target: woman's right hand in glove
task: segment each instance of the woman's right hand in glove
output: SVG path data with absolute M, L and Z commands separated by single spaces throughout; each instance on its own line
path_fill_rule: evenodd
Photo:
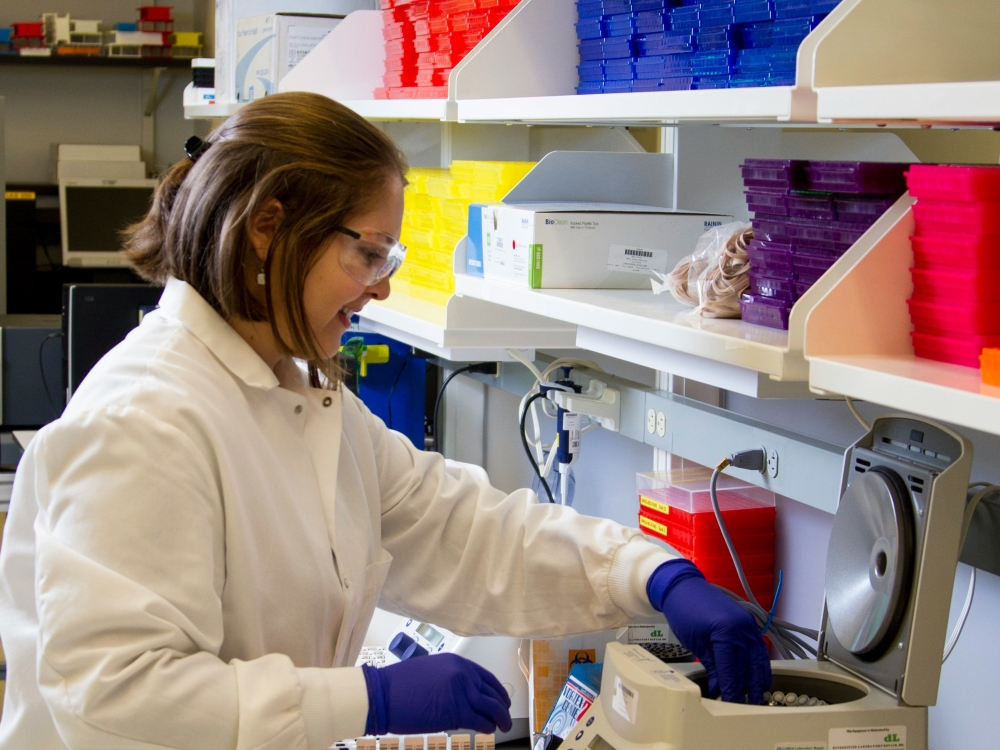
M 471 729 L 481 733 L 510 730 L 512 723 L 509 711 L 511 701 L 505 689 L 492 673 L 469 660 L 454 654 L 446 653 L 413 658 L 382 668 L 363 666 L 368 691 L 369 707 L 366 729 L 368 735 L 397 734 L 422 734 L 461 729 Z

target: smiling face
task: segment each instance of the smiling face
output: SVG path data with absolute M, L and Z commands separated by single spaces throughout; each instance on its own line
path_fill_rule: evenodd
M 350 317 L 361 310 L 370 300 L 384 300 L 390 293 L 390 279 L 385 279 L 371 286 L 365 286 L 346 272 L 341 261 L 341 253 L 352 252 L 353 239 L 341 233 L 335 233 L 327 240 L 316 261 L 306 276 L 303 292 L 303 301 L 307 318 L 318 343 L 324 352 L 332 357 L 339 349 L 342 335 L 350 326 Z M 344 222 L 345 227 L 352 230 L 373 229 L 396 239 L 400 235 L 403 212 L 403 183 L 394 176 L 386 186 L 383 196 L 372 209 L 363 214 L 349 217 Z

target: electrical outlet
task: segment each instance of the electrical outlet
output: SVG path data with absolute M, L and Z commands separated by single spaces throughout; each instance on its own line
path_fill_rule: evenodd
M 776 478 L 778 474 L 778 465 L 779 459 L 777 450 L 772 449 L 767 452 L 767 473 L 772 478 Z
M 666 429 L 665 420 L 665 414 L 662 412 L 658 412 L 656 415 L 656 434 L 661 437 L 665 436 Z
M 656 413 L 654 409 L 650 408 L 647 412 L 647 419 L 646 426 L 648 434 L 653 434 L 656 430 Z

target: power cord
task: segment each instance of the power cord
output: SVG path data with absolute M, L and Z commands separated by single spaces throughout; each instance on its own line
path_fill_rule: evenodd
M 779 571 L 779 586 L 770 610 L 765 610 L 757 601 L 750 587 L 740 560 L 722 515 L 717 494 L 717 484 L 722 471 L 729 466 L 742 469 L 762 471 L 766 465 L 766 454 L 761 448 L 735 453 L 722 460 L 714 469 L 710 483 L 710 495 L 714 513 L 722 535 L 735 566 L 741 584 L 746 595 L 746 600 L 735 593 L 721 587 L 717 587 L 736 601 L 753 615 L 762 634 L 766 632 L 775 648 L 783 658 L 815 658 L 817 649 L 797 635 L 804 635 L 814 641 L 819 639 L 819 631 L 792 624 L 774 616 L 784 575 Z
M 526 434 L 526 417 L 532 403 L 538 399 L 547 397 L 545 393 L 537 392 L 528 397 L 521 411 L 519 422 L 519 432 L 525 452 L 534 471 L 547 495 L 549 503 L 555 503 L 553 494 L 534 457 L 529 446 Z M 553 454 L 555 450 L 553 447 Z
M 976 567 L 971 567 L 970 579 L 963 607 L 948 639 L 944 651 L 942 664 L 946 662 L 956 646 L 968 618 L 974 598 L 977 579 L 977 571 Z M 969 491 L 977 490 L 969 500 L 964 514 L 960 548 L 963 549 L 978 504 L 988 499 L 992 500 L 991 496 L 1000 492 L 1000 486 L 982 482 L 969 484 Z
M 845 396 L 845 401 L 852 414 L 863 428 L 866 431 L 870 431 L 872 426 L 868 421 L 863 418 L 856 406 L 853 399 L 849 396 Z
M 459 375 L 467 373 L 477 373 L 495 375 L 499 374 L 498 363 L 494 362 L 484 362 L 471 364 L 458 369 L 453 372 L 447 377 L 439 390 L 435 400 L 433 415 L 433 450 L 440 453 L 439 435 L 440 437 L 439 418 L 439 411 L 445 390 L 451 381 Z
M 43 356 L 45 344 L 51 339 L 64 336 L 63 332 L 57 331 L 45 336 L 40 343 L 38 354 L 39 367 L 42 384 L 55 419 L 59 417 L 61 412 L 57 406 L 51 392 L 47 381 Z
M 402 364 L 393 382 L 387 397 L 387 407 L 388 425 L 389 429 L 393 429 L 392 402 L 393 396 L 397 386 L 405 370 L 412 355 L 412 351 L 406 354 Z

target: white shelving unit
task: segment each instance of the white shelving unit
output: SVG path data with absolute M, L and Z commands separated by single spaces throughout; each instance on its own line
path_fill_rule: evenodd
M 1000 388 L 982 384 L 980 370 L 918 358 L 914 355 L 910 335 L 912 327 L 906 302 L 913 290 L 909 270 L 914 261 L 909 238 L 913 231 L 912 211 L 908 209 L 898 213 L 893 225 L 864 257 L 826 291 L 811 312 L 806 323 L 805 354 L 809 362 L 809 385 L 817 391 L 844 395 L 990 433 L 1000 435 Z

